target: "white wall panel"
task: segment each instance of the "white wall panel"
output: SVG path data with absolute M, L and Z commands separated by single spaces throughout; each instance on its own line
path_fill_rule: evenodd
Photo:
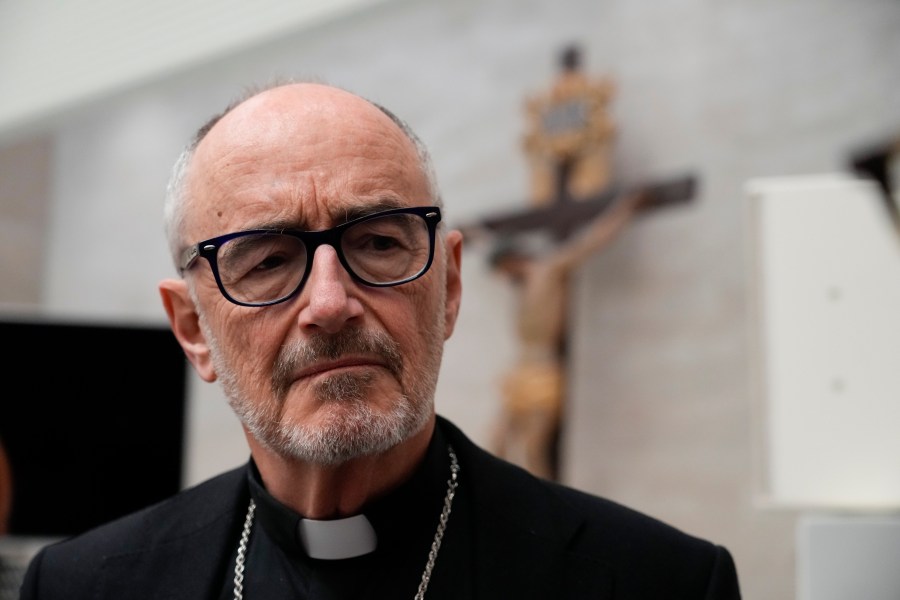
M 900 418 L 900 369 L 896 368 L 900 350 L 900 239 L 876 182 L 836 176 L 757 179 L 747 184 L 756 264 L 754 296 L 758 303 L 759 396 L 753 400 L 761 402 L 763 453 L 765 460 L 764 498 L 773 504 L 803 507 L 878 508 L 900 506 L 900 438 L 895 431 Z

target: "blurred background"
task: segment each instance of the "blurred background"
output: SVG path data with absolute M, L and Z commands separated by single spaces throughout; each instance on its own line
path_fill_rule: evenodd
M 747 600 L 810 598 L 806 519 L 831 516 L 829 503 L 780 501 L 770 488 L 771 427 L 761 363 L 767 362 L 758 309 L 760 222 L 748 183 L 814 175 L 854 177 L 853 159 L 900 138 L 900 4 L 895 0 L 668 0 L 654 3 L 623 0 L 336 0 L 313 2 L 206 0 L 86 0 L 73 4 L 0 0 L 0 316 L 8 320 L 120 326 L 156 330 L 167 323 L 155 285 L 174 274 L 162 231 L 162 201 L 170 168 L 192 131 L 246 88 L 279 77 L 317 78 L 350 89 L 393 110 L 408 121 L 431 149 L 450 225 L 525 206 L 529 193 L 529 169 L 522 147 L 526 98 L 548 86 L 557 72 L 560 51 L 572 42 L 581 46 L 584 72 L 615 82 L 609 112 L 617 128 L 612 157 L 612 179 L 626 187 L 690 171 L 700 184 L 691 202 L 646 214 L 579 270 L 572 281 L 570 376 L 560 480 L 635 507 L 732 550 Z M 473 243 L 463 254 L 464 294 L 459 326 L 446 348 L 436 407 L 484 445 L 499 411 L 499 376 L 514 360 L 513 291 L 488 268 L 485 247 Z M 0 402 L 44 406 L 43 419 L 52 420 L 59 401 L 89 407 L 116 369 L 115 406 L 151 414 L 164 399 L 134 395 L 166 367 L 136 341 L 114 342 L 88 334 L 81 342 L 43 344 L 26 351 L 9 336 L 3 345 L 22 362 L 3 369 L 6 382 L 24 385 Z M 243 435 L 217 388 L 186 373 L 178 486 L 190 485 L 248 458 Z M 849 227 L 823 246 L 871 271 L 872 236 Z M 897 495 L 888 495 L 861 509 L 868 525 L 877 518 L 880 532 L 896 530 Z M 786 240 L 817 236 L 817 210 L 796 215 Z M 874 461 L 894 470 L 887 487 L 896 488 L 900 470 L 888 443 L 873 446 Z M 891 262 L 871 275 L 891 289 L 900 279 Z M 74 375 L 60 378 L 57 365 L 78 361 L 88 366 Z M 879 325 L 900 339 L 900 312 Z M 7 409 L 6 429 L 33 427 L 35 420 L 13 423 Z M 900 386 L 878 392 L 896 398 Z M 866 199 L 883 191 L 865 187 Z

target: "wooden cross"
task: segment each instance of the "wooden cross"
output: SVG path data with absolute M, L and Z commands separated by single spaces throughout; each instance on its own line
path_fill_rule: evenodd
M 556 242 L 564 240 L 608 208 L 617 198 L 625 193 L 641 193 L 645 196 L 640 209 L 645 211 L 688 202 L 694 198 L 698 187 L 698 177 L 690 172 L 622 190 L 615 185 L 593 197 L 577 201 L 558 201 L 545 206 L 507 210 L 485 215 L 475 223 L 465 224 L 460 228 L 474 237 L 482 237 L 485 232 L 496 236 L 507 237 L 530 232 L 545 230 Z

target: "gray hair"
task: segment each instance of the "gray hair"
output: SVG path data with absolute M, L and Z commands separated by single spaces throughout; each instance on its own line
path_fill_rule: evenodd
M 179 258 L 185 243 L 183 239 L 183 229 L 185 216 L 192 200 L 187 190 L 187 180 L 191 164 L 197 148 L 209 132 L 220 120 L 245 101 L 265 91 L 296 82 L 292 80 L 279 80 L 265 86 L 249 88 L 236 99 L 229 103 L 224 110 L 212 117 L 198 129 L 181 152 L 172 169 L 167 186 L 163 213 L 165 233 L 172 258 L 176 268 L 180 272 Z M 363 98 L 390 118 L 413 144 L 416 150 L 422 171 L 426 176 L 431 198 L 436 205 L 441 206 L 442 200 L 432 159 L 427 147 L 407 123 L 385 107 L 376 102 Z

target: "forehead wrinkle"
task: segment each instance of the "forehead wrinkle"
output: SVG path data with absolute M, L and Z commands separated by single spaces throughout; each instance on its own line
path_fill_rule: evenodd
M 312 228 L 309 224 L 309 220 L 302 217 L 280 217 L 256 222 L 245 229 L 293 230 L 308 231 L 319 231 L 340 225 L 352 220 L 387 210 L 405 207 L 409 205 L 393 195 L 378 196 L 373 201 L 329 207 L 328 225 L 324 227 Z
M 375 198 L 371 201 L 347 206 L 344 211 L 342 223 L 358 218 L 391 209 L 406 207 L 408 204 L 394 195 L 383 195 Z

